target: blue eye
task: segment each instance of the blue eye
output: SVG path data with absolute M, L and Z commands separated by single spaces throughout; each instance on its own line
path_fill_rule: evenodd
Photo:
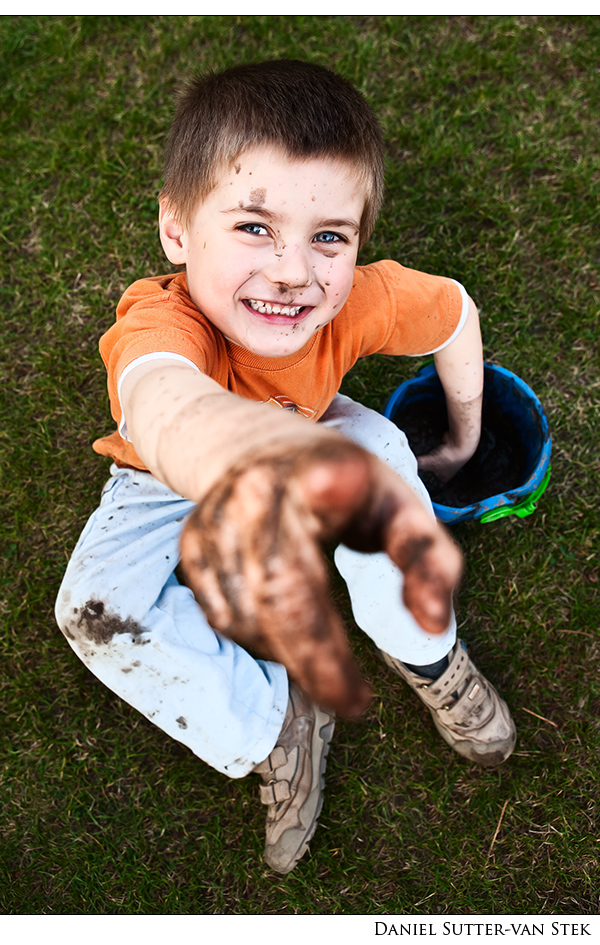
M 328 244 L 334 244 L 340 242 L 346 243 L 347 241 L 345 237 L 340 234 L 333 232 L 328 231 L 324 231 L 324 232 L 317 234 L 314 239 L 317 242 Z
M 265 226 L 255 223 L 246 223 L 240 225 L 237 229 L 241 231 L 260 236 L 267 235 L 269 234 Z

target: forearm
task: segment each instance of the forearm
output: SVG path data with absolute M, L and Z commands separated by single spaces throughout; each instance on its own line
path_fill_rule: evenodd
M 287 411 L 245 400 L 225 390 L 212 379 L 190 368 L 169 362 L 155 362 L 130 372 L 123 382 L 121 395 L 129 434 L 139 456 L 154 475 L 176 492 L 195 501 L 200 501 L 225 472 L 242 464 L 249 457 L 277 455 L 308 448 L 337 435 Z
M 453 342 L 434 356 L 437 371 L 444 390 L 448 413 L 449 434 L 451 442 L 462 452 L 472 454 L 478 446 L 481 429 L 481 413 L 483 390 L 483 355 L 478 313 L 473 301 L 469 299 L 469 310 L 467 320 L 461 332 Z

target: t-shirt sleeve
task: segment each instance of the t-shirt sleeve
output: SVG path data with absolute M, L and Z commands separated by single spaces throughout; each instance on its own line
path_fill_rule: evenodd
M 161 277 L 141 280 L 128 289 L 117 308 L 117 320 L 100 339 L 100 352 L 106 367 L 108 388 L 112 416 L 121 429 L 123 420 L 119 396 L 119 383 L 126 371 L 136 362 L 159 356 L 164 357 L 173 356 L 175 360 L 189 363 L 202 372 L 214 376 L 216 364 L 219 360 L 215 348 L 220 343 L 211 325 L 187 303 L 184 296 Z
M 442 349 L 458 335 L 466 320 L 468 309 L 468 296 L 463 286 L 455 280 L 407 268 L 393 261 L 387 260 L 357 269 L 355 283 L 347 304 L 347 316 L 353 321 L 353 332 L 362 333 L 361 357 L 377 353 L 383 354 L 415 356 L 431 354 Z

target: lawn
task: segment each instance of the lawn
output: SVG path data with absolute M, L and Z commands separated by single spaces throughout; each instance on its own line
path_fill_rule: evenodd
M 599 207 L 600 17 L 327 16 L 5 17 L 0 18 L 1 123 L 1 406 L 0 735 L 0 909 L 6 914 L 597 914 L 600 909 L 600 699 L 598 622 L 599 360 Z M 286 878 L 274 875 L 263 865 L 264 816 L 254 777 L 230 782 L 162 733 L 101 685 L 74 656 L 53 621 L 53 601 L 71 550 L 108 474 L 108 464 L 91 451 L 91 440 L 112 429 L 97 339 L 112 322 L 119 295 L 137 277 L 169 271 L 157 237 L 156 219 L 162 148 L 176 91 L 192 70 L 272 57 L 302 57 L 337 68 L 362 90 L 384 123 L 388 145 L 388 190 L 380 222 L 360 261 L 394 257 L 406 265 L 461 280 L 480 308 L 486 359 L 519 374 L 543 402 L 553 436 L 552 479 L 534 515 L 456 526 L 453 532 L 467 559 L 458 605 L 460 630 L 479 665 L 503 692 L 519 727 L 516 752 L 500 770 L 483 770 L 454 755 L 437 737 L 426 711 L 388 671 L 353 624 L 342 585 L 333 585 L 360 660 L 377 696 L 360 721 L 339 723 L 331 750 L 324 810 L 309 855 Z M 379 357 L 360 362 L 344 383 L 344 391 L 381 411 L 390 392 L 422 362 Z

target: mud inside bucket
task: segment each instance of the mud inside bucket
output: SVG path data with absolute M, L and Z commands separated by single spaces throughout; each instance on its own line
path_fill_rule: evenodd
M 537 501 L 549 482 L 551 442 L 546 418 L 539 400 L 530 388 L 513 373 L 497 366 L 486 364 L 484 371 L 484 396 L 482 412 L 482 433 L 479 446 L 474 456 L 450 482 L 443 484 L 432 473 L 423 473 L 421 477 L 431 497 L 436 516 L 444 522 L 450 523 L 473 519 L 490 521 L 508 514 L 527 515 L 534 511 Z M 430 364 L 396 390 L 386 405 L 385 415 L 405 432 L 412 450 L 417 456 L 426 453 L 441 443 L 443 434 L 448 428 L 444 394 L 434 366 Z

